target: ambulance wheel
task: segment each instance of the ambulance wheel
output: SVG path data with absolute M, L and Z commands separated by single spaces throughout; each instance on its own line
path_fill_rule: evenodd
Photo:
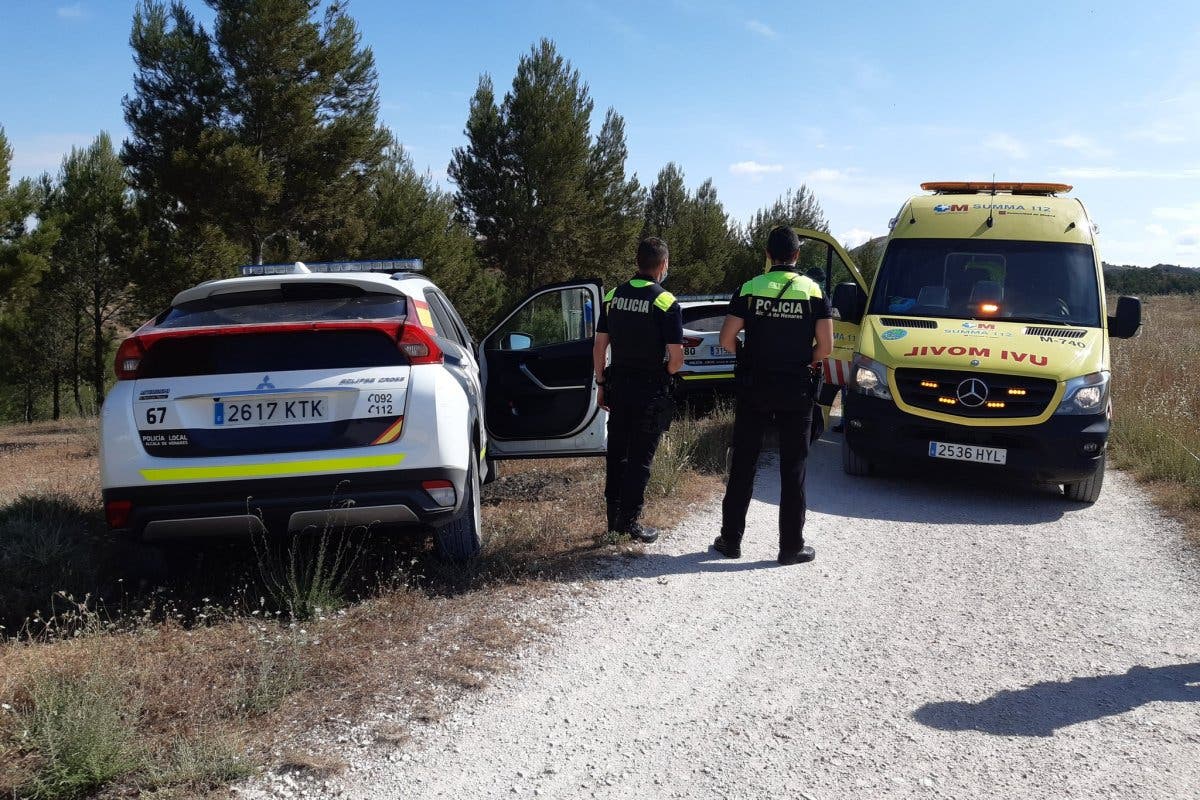
M 1065 497 L 1070 500 L 1090 504 L 1097 501 L 1101 493 L 1105 472 L 1106 457 L 1102 454 L 1097 467 L 1093 474 L 1084 480 L 1072 483 L 1065 483 L 1063 487 Z
M 477 460 L 472 453 L 469 463 L 463 506 L 458 517 L 435 531 L 435 538 L 439 555 L 444 559 L 450 561 L 468 561 L 478 557 L 482 549 L 482 535 L 479 470 Z
M 843 436 L 842 441 L 842 458 L 843 470 L 845 474 L 855 476 L 870 476 L 872 467 L 869 461 L 855 453 L 848 444 L 847 437 Z

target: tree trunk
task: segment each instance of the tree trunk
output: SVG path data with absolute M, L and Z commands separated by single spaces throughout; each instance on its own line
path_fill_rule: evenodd
M 74 402 L 78 416 L 83 416 L 84 410 L 81 395 L 81 376 L 82 322 L 78 307 L 74 312 L 73 345 L 71 367 L 71 377 Z
M 103 311 L 99 289 L 97 285 L 93 292 L 93 304 L 91 312 L 93 327 L 93 369 L 92 380 L 94 388 L 94 400 L 97 411 L 102 404 L 105 394 L 105 380 L 103 360 L 104 351 L 103 332 Z
M 26 423 L 32 423 L 34 420 L 34 395 L 32 383 L 26 382 L 25 387 L 24 412 L 24 418 Z
M 53 405 L 52 412 L 52 419 L 57 422 L 61 417 L 61 397 L 60 374 L 57 369 L 52 372 L 52 401 Z

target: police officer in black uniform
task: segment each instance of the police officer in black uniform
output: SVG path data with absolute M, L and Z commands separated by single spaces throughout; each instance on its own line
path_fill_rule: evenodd
M 668 429 L 674 409 L 671 393 L 672 375 L 682 367 L 682 314 L 677 300 L 660 285 L 668 273 L 669 252 L 665 241 L 653 236 L 640 242 L 636 257 L 638 274 L 606 294 L 597 327 L 593 357 L 601 405 L 609 410 L 605 496 L 609 530 L 626 534 L 647 544 L 657 539 L 658 532 L 639 523 L 652 461 L 662 433 Z M 611 344 L 611 366 L 606 369 L 606 352 Z
M 772 265 L 766 273 L 746 282 L 733 297 L 719 337 L 723 347 L 738 353 L 736 370 L 738 384 L 732 452 L 720 534 L 713 547 L 727 557 L 738 559 L 765 427 L 772 419 L 777 426 L 780 444 L 781 499 L 779 509 L 779 564 L 788 565 L 814 560 L 816 551 L 804 544 L 803 531 L 806 511 L 805 474 L 813 413 L 822 413 L 815 405 L 815 375 L 832 349 L 832 322 L 829 304 L 815 280 L 794 272 L 801 241 L 792 229 L 783 225 L 770 231 L 766 251 Z M 744 329 L 745 343 L 739 349 L 737 335 Z

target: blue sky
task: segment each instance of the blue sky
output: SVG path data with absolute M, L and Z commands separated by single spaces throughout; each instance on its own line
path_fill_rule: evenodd
M 805 3 L 669 1 L 398 2 L 351 0 L 349 6 L 379 63 L 383 120 L 407 146 L 418 165 L 443 183 L 452 148 L 461 144 L 468 102 L 481 73 L 490 73 L 501 91 L 510 84 L 517 60 L 540 36 L 552 37 L 589 83 L 599 122 L 610 105 L 626 118 L 631 170 L 647 183 L 668 160 L 681 164 L 692 187 L 712 176 L 729 213 L 741 220 L 800 182 L 816 191 L 836 235 L 852 244 L 885 232 L 887 221 L 923 179 L 1051 180 L 1072 183 L 1100 226 L 1102 255 L 1110 263 L 1200 263 L 1200 3 L 1190 2 L 907 2 Z M 125 136 L 120 99 L 130 88 L 133 67 L 127 43 L 133 0 L 0 0 L 0 121 L 14 146 L 17 176 L 55 170 L 70 146 L 86 144 L 101 128 Z

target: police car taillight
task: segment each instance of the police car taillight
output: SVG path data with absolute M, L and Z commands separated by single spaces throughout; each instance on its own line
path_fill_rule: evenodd
M 443 353 L 431 335 L 421 327 L 406 323 L 402 328 L 398 346 L 408 357 L 412 365 L 441 364 L 444 360 Z
M 456 500 L 456 493 L 452 483 L 447 480 L 428 480 L 422 482 L 422 487 L 438 506 L 443 507 L 449 507 L 454 505 Z
M 129 521 L 132 511 L 132 503 L 127 500 L 110 500 L 105 503 L 105 513 L 107 525 L 111 529 L 120 529 L 128 527 Z
M 699 337 L 684 336 L 682 340 L 682 347 L 698 347 L 702 343 L 703 339 Z
M 142 359 L 145 354 L 145 348 L 138 336 L 131 336 L 122 342 L 117 352 L 115 360 L 115 372 L 118 380 L 134 380 L 138 378 Z

